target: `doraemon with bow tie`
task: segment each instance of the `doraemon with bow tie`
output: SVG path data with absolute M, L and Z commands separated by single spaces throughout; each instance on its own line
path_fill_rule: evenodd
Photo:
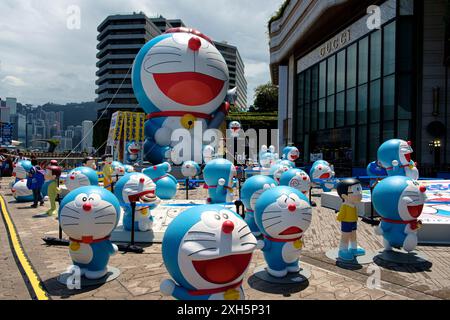
M 150 211 L 155 208 L 159 202 L 159 200 L 155 194 L 156 185 L 153 182 L 146 174 L 134 172 L 126 175 L 119 179 L 114 189 L 114 193 L 124 210 L 123 225 L 125 230 L 130 231 L 133 229 L 132 220 L 132 211 L 131 202 L 136 203 L 135 214 L 134 230 L 143 232 L 151 230 L 153 225 L 153 218 Z
M 133 90 L 140 105 L 148 115 L 145 125 L 146 140 L 144 146 L 145 159 L 156 165 L 169 159 L 173 143 L 171 137 L 174 130 L 182 128 L 189 130 L 192 140 L 192 145 L 203 144 L 203 131 L 210 128 L 217 128 L 223 123 L 230 107 L 229 103 L 225 102 L 229 84 L 229 74 L 226 62 L 210 38 L 196 30 L 182 27 L 169 29 L 163 34 L 152 39 L 141 49 L 136 58 L 133 66 L 132 77 Z M 194 136 L 194 128 L 202 124 L 201 136 Z
M 119 220 L 120 212 L 120 204 L 116 197 L 109 191 L 103 188 L 96 186 L 85 186 L 72 191 L 64 197 L 60 205 L 59 212 L 59 221 L 62 229 L 70 238 L 69 252 L 74 265 L 78 266 L 81 271 L 81 275 L 89 279 L 98 279 L 102 278 L 106 275 L 108 270 L 107 266 L 111 255 L 117 254 L 118 248 L 109 239 L 111 233 L 115 228 Z
M 280 181 L 280 185 L 292 187 L 298 190 L 304 194 L 307 195 L 309 191 L 311 186 L 311 182 L 310 178 L 306 172 L 300 169 L 289 169 L 289 170 L 281 174 Z
M 151 178 L 156 185 L 156 196 L 161 199 L 165 200 L 169 200 L 175 197 L 178 187 L 178 182 L 176 178 L 169 173 L 172 169 L 171 165 L 167 161 L 158 165 L 152 166 L 141 171 L 146 175 Z
M 225 159 L 221 158 L 219 159 L 215 159 L 207 163 L 204 168 L 203 173 L 205 183 L 204 187 L 208 189 L 209 197 L 206 201 L 211 204 L 231 202 L 233 200 L 234 192 L 233 188 L 235 183 L 234 179 L 237 174 L 236 168 L 233 163 Z
M 88 167 L 84 166 L 83 167 L 79 167 L 72 170 L 67 174 L 65 184 L 68 190 L 71 191 L 84 186 L 94 186 L 98 185 L 98 175 L 96 171 Z
M 264 240 L 259 241 L 258 247 L 262 249 L 267 266 L 267 271 L 272 277 L 283 278 L 289 273 L 296 273 L 300 271 L 299 260 L 300 253 L 303 246 L 302 238 L 305 231 L 309 228 L 312 218 L 312 209 L 308 200 L 301 192 L 293 188 L 284 186 L 281 186 L 265 191 L 256 202 L 255 209 L 255 221 L 264 237 Z
M 243 219 L 236 213 L 220 205 L 203 205 L 188 209 L 176 217 L 169 225 L 165 233 L 162 244 L 162 254 L 165 265 L 173 280 L 164 280 L 159 287 L 164 295 L 170 295 L 179 300 L 241 300 L 245 298 L 242 286 L 243 279 L 250 262 L 257 243 L 256 239 Z
M 255 175 L 246 180 L 241 189 L 241 200 L 245 207 L 245 220 L 249 226 L 251 231 L 255 236 L 259 236 L 261 233 L 255 221 L 254 216 L 255 205 L 257 201 L 263 192 L 278 185 L 276 181 L 269 176 L 261 175 Z
M 417 168 L 416 164 L 411 158 L 411 154 L 413 153 L 412 144 L 410 141 L 406 141 L 399 139 L 392 139 L 383 143 L 379 148 L 377 154 L 378 160 L 381 165 L 387 172 L 388 176 L 394 176 L 398 175 L 402 176 L 406 176 L 414 180 L 419 180 L 419 172 Z

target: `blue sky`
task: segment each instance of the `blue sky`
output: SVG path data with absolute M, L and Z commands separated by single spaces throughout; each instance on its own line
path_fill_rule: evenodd
M 245 63 L 249 104 L 253 101 L 254 87 L 270 80 L 269 65 L 269 55 L 267 29 L 267 21 L 280 5 L 281 1 L 261 0 L 242 1 L 234 0 L 89 0 L 1 0 L 0 5 L 0 98 L 17 97 L 20 103 L 41 104 L 48 102 L 60 103 L 90 101 L 95 100 L 97 26 L 107 15 L 142 11 L 149 16 L 162 15 L 167 18 L 180 18 L 190 27 L 198 29 L 215 40 L 224 41 L 237 46 Z M 71 4 L 80 7 L 80 29 L 74 30 L 67 29 L 68 8 Z

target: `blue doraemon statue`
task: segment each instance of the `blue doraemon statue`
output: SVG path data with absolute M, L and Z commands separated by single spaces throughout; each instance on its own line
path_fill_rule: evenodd
M 167 162 L 161 164 L 149 167 L 143 170 L 143 173 L 150 177 L 156 185 L 156 196 L 161 199 L 165 200 L 169 200 L 175 197 L 178 187 L 178 183 L 175 177 L 167 173 L 171 171 L 171 165 Z
M 308 200 L 305 195 L 292 187 L 281 186 L 265 191 L 256 202 L 255 209 L 255 219 L 256 223 L 265 239 L 257 244 L 262 249 L 267 266 L 267 272 L 271 275 L 278 278 L 284 277 L 289 273 L 295 273 L 300 271 L 299 260 L 300 253 L 303 245 L 302 239 L 304 232 L 310 227 L 312 216 L 312 209 Z
M 141 48 L 133 64 L 132 79 L 133 90 L 140 105 L 148 115 L 148 119 L 145 124 L 145 134 L 146 140 L 144 146 L 145 159 L 152 163 L 157 164 L 167 161 L 173 147 L 171 139 L 173 132 L 178 129 L 185 129 L 190 132 L 192 140 L 192 146 L 203 143 L 194 134 L 194 127 L 200 130 L 199 137 L 203 137 L 203 132 L 207 129 L 216 129 L 223 123 L 230 107 L 229 101 L 225 102 L 229 86 L 229 74 L 227 65 L 223 57 L 214 44 L 212 40 L 197 30 L 182 27 L 169 29 L 165 33 L 154 38 Z M 178 165 L 178 160 L 172 159 Z
M 21 160 L 14 164 L 13 172 L 12 174 L 14 178 L 15 176 L 15 181 L 13 182 L 16 182 L 20 180 L 25 179 L 27 178 L 28 174 L 33 166 L 29 160 Z
M 380 164 L 387 172 L 388 176 L 396 176 L 394 175 L 406 176 L 414 180 L 419 179 L 419 172 L 414 161 L 410 159 L 413 152 L 413 150 L 411 146 L 411 142 L 398 139 L 392 139 L 383 143 L 379 148 L 377 154 L 378 160 Z
M 162 252 L 164 263 L 173 280 L 164 280 L 161 284 L 161 292 L 166 295 L 170 295 L 180 300 L 237 300 L 246 298 L 241 285 L 246 271 L 251 261 L 252 255 L 257 243 L 248 226 L 242 218 L 234 212 L 220 205 L 203 205 L 188 209 L 176 217 L 169 225 L 164 235 L 162 246 Z
M 280 159 L 275 162 L 276 164 L 280 164 L 285 166 L 291 169 L 294 168 L 295 168 L 295 163 L 291 161 L 282 159 Z
M 369 163 L 366 169 L 367 174 L 370 178 L 370 186 L 373 187 L 377 182 L 379 180 L 387 176 L 387 174 L 386 170 L 379 165 L 378 161 L 374 161 L 370 163 Z
M 203 173 L 204 178 L 206 186 L 204 186 L 208 188 L 209 197 L 206 202 L 213 204 L 218 203 L 223 203 L 227 202 L 232 201 L 233 197 L 233 193 L 234 179 L 237 173 L 234 164 L 229 161 L 225 159 L 219 158 L 221 159 L 215 159 L 207 163 L 204 168 Z
M 255 221 L 254 216 L 255 205 L 257 201 L 263 192 L 269 189 L 277 186 L 277 182 L 272 178 L 268 176 L 260 175 L 256 175 L 246 180 L 241 189 L 241 200 L 245 207 L 245 220 L 249 226 L 251 231 L 255 236 L 259 236 L 261 233 Z
M 127 173 L 131 173 L 135 172 L 135 170 L 134 166 L 130 165 L 124 165 L 125 174 Z
M 111 233 L 117 225 L 120 215 L 120 204 L 116 197 L 109 191 L 103 188 L 96 186 L 85 186 L 72 191 L 64 197 L 60 204 L 59 213 L 59 221 L 63 231 L 70 237 L 69 251 L 74 265 L 78 266 L 81 270 L 81 275 L 89 279 L 99 279 L 103 277 L 107 274 L 107 266 L 111 255 L 115 254 L 118 250 L 117 246 L 112 243 L 109 239 Z
M 313 183 L 319 185 L 324 192 L 328 192 L 335 188 L 337 181 L 335 178 L 335 174 L 333 166 L 325 160 L 319 160 L 314 162 L 310 170 L 310 178 Z
M 182 164 L 181 171 L 182 175 L 187 178 L 193 179 L 195 177 L 199 176 L 201 173 L 201 169 L 199 164 L 193 161 L 186 161 Z
M 269 171 L 269 175 L 274 178 L 279 184 L 280 180 L 282 174 L 290 169 L 290 167 L 281 163 L 274 163 L 276 164 L 272 164 Z
M 284 186 L 288 186 L 297 189 L 305 195 L 307 195 L 309 191 L 311 186 L 311 182 L 310 178 L 306 172 L 300 169 L 290 169 L 283 173 L 280 178 L 280 185 Z
M 262 171 L 265 169 L 269 169 L 278 159 L 275 152 L 275 147 L 270 145 L 269 149 L 266 145 L 262 145 L 259 154 L 259 163 Z
M 417 244 L 417 231 L 421 224 L 418 219 L 422 212 L 426 197 L 426 187 L 421 185 L 416 181 L 404 176 L 393 176 L 382 180 L 375 186 L 372 196 L 372 203 L 377 213 L 382 217 L 382 221 L 376 230 L 376 233 L 383 236 L 385 249 L 390 251 L 393 248 L 402 248 L 408 252 L 413 251 Z
M 135 219 L 134 230 L 144 232 L 152 229 L 153 223 L 153 218 L 150 211 L 155 208 L 159 201 L 155 194 L 156 185 L 153 182 L 146 174 L 134 172 L 134 173 L 126 174 L 118 181 L 114 189 L 114 193 L 124 210 L 123 225 L 125 230 L 130 231 L 132 230 L 132 209 L 130 203 L 132 202 L 136 203 L 135 214 Z
M 16 201 L 20 203 L 33 201 L 33 194 L 32 190 L 28 189 L 27 184 L 27 180 L 25 179 L 21 179 L 14 183 L 11 189 L 12 194 Z
M 299 158 L 300 154 L 299 149 L 293 146 L 288 146 L 284 148 L 282 153 L 283 153 L 282 159 L 294 162 Z
M 72 170 L 67 174 L 65 184 L 68 190 L 71 191 L 84 186 L 98 186 L 98 176 L 97 172 L 92 169 L 88 167 L 82 166 L 84 167 L 79 167 Z
M 133 164 L 139 161 L 140 160 L 139 158 L 141 151 L 141 144 L 133 140 L 134 141 L 130 141 L 126 146 L 126 152 L 125 156 L 126 156 L 127 163 L 132 164 Z
M 118 161 L 113 161 L 111 165 L 112 169 L 113 169 L 112 178 L 113 182 L 117 182 L 121 177 L 125 175 L 125 168 L 124 164 Z

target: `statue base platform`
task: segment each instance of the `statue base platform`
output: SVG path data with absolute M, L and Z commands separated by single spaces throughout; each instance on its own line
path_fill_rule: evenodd
M 335 248 L 328 251 L 327 251 L 325 255 L 330 259 L 335 261 L 339 265 L 346 265 L 353 266 L 369 264 L 373 263 L 373 260 L 376 254 L 375 252 L 368 251 L 367 250 L 365 255 L 361 256 L 356 256 L 353 261 L 348 260 L 344 260 L 338 257 L 338 253 L 339 249 Z
M 425 255 L 417 252 L 411 252 L 409 253 L 403 250 L 397 250 L 385 250 L 378 253 L 374 258 L 374 262 L 385 263 L 391 263 L 399 265 L 419 266 L 425 264 L 429 263 Z
M 120 270 L 114 267 L 108 266 L 108 270 L 107 274 L 103 277 L 99 279 L 88 279 L 82 275 L 81 280 L 81 289 L 92 286 L 98 286 L 112 281 L 118 278 L 121 274 Z M 67 279 L 73 274 L 65 272 L 58 276 L 57 281 L 63 285 L 67 285 Z
M 261 280 L 272 284 L 276 284 L 293 285 L 302 283 L 308 280 L 311 276 L 311 271 L 308 269 L 302 268 L 299 272 L 295 273 L 288 273 L 285 277 L 281 278 L 274 277 L 267 272 L 266 266 L 256 267 L 253 276 Z

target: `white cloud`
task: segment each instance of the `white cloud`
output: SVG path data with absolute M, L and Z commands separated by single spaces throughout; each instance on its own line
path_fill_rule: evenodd
M 17 77 L 13 76 L 6 76 L 0 81 L 3 83 L 8 86 L 8 85 L 14 87 L 23 87 L 26 85 L 24 81 L 21 79 Z
M 279 1 L 265 0 L 244 1 L 236 0 L 211 0 L 207 1 L 189 0 L 151 0 L 147 1 L 135 0 L 124 1 L 118 0 L 59 0 L 6 0 L 0 2 L 0 79 L 9 79 L 0 82 L 0 96 L 16 96 L 21 103 L 41 104 L 49 101 L 60 103 L 95 100 L 97 27 L 108 15 L 143 11 L 149 16 L 162 15 L 167 18 L 180 18 L 189 26 L 200 30 L 215 40 L 225 40 L 237 46 L 246 66 L 249 104 L 253 101 L 253 88 L 270 80 L 269 69 L 269 54 L 267 34 L 267 21 L 280 5 Z M 81 28 L 73 30 L 67 29 L 67 8 L 72 5 L 80 6 Z M 14 86 L 13 83 L 27 86 Z

